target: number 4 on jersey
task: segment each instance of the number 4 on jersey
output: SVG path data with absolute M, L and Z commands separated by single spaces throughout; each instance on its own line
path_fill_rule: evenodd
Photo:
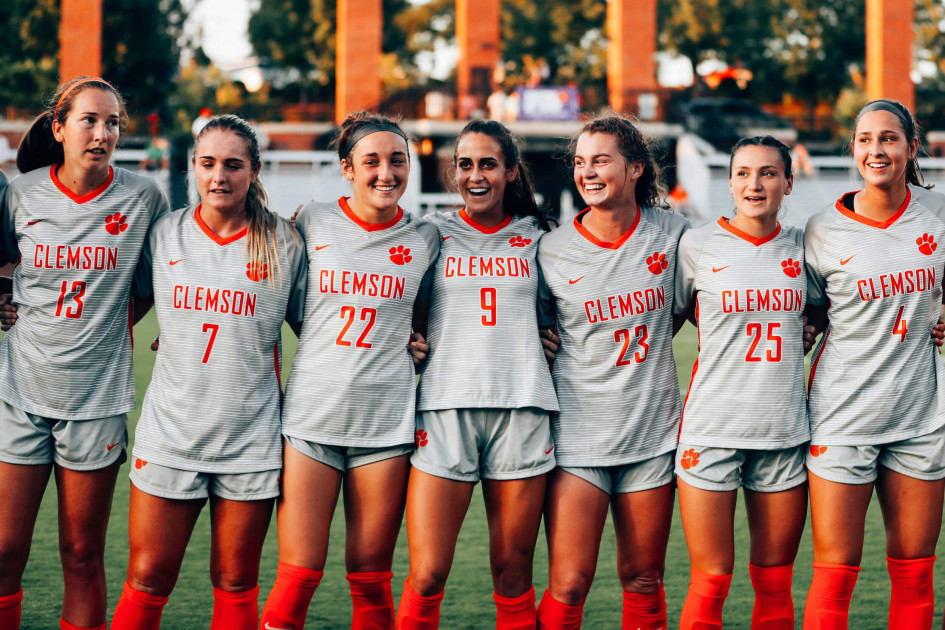
M 907 325 L 906 320 L 902 319 L 904 306 L 900 306 L 893 329 L 893 335 L 900 335 L 900 343 L 904 341 L 907 333 Z

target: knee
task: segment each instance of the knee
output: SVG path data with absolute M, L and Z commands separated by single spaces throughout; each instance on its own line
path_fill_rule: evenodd
M 585 600 L 590 589 L 593 579 L 593 575 L 582 573 L 584 572 L 573 572 L 555 576 L 553 576 L 551 580 L 550 590 L 554 599 L 568 606 L 576 606 L 582 604 Z
M 22 576 L 29 554 L 29 544 L 25 544 L 19 543 L 15 544 L 4 540 L 0 542 L 0 587 L 5 591 L 11 588 L 15 591 L 19 589 Z
M 662 572 L 655 569 L 651 569 L 633 573 L 621 574 L 620 579 L 623 590 L 627 592 L 648 595 L 657 593 L 663 585 L 663 579 Z
M 135 590 L 152 595 L 161 596 L 169 596 L 176 583 L 178 573 L 175 568 L 165 565 L 157 558 L 139 558 L 132 558 L 129 564 L 127 580 L 130 586 Z
M 411 570 L 409 577 L 409 582 L 412 589 L 418 594 L 424 597 L 428 597 L 436 595 L 444 591 L 448 576 L 448 570 L 426 569 L 420 569 L 415 571 Z
M 500 596 L 507 597 L 515 597 L 521 595 L 532 586 L 532 573 L 530 564 L 514 564 L 516 565 L 496 566 L 494 569 L 494 576 L 495 590 Z
M 252 589 L 257 585 L 258 579 L 258 573 L 253 573 L 249 571 L 245 571 L 228 569 L 212 569 L 210 577 L 214 587 L 225 592 L 235 593 L 248 591 Z
M 104 550 L 98 542 L 76 540 L 61 541 L 60 548 L 60 554 L 65 575 L 80 579 L 91 579 L 103 574 L 104 570 Z

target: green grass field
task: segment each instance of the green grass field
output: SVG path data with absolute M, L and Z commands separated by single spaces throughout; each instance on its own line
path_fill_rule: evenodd
M 476 629 L 494 627 L 494 609 L 488 562 L 487 532 L 481 496 L 477 491 L 459 539 L 456 558 L 442 607 L 441 626 L 445 629 Z M 58 559 L 55 488 L 50 484 L 36 525 L 30 561 L 24 577 L 23 629 L 58 628 L 62 583 Z M 205 510 L 188 548 L 177 586 L 163 615 L 164 629 L 209 629 L 213 600 L 208 573 L 209 551 L 209 521 Z M 874 500 L 869 513 L 864 559 L 851 610 L 850 627 L 862 630 L 885 628 L 890 584 L 885 565 L 883 528 L 879 508 Z M 343 560 L 344 524 L 340 505 L 333 524 L 332 540 L 324 578 L 310 609 L 307 628 L 348 628 L 350 621 L 350 606 Z M 621 592 L 615 569 L 615 543 L 612 530 L 607 529 L 604 536 L 596 579 L 585 607 L 584 628 L 620 628 Z M 122 468 L 112 510 L 106 559 L 109 589 L 109 610 L 113 610 L 121 591 L 127 560 L 128 462 Z M 725 625 L 730 628 L 749 628 L 753 598 L 747 569 L 748 557 L 747 522 L 741 509 L 736 518 L 737 551 L 736 568 L 725 610 Z M 670 628 L 676 627 L 688 584 L 689 562 L 677 509 L 669 545 L 665 583 Z M 135 374 L 139 406 L 150 376 L 154 356 L 148 345 L 157 332 L 153 310 L 135 329 Z M 804 599 L 811 576 L 812 549 L 809 531 L 803 539 L 795 569 L 794 597 L 799 628 Z M 675 339 L 675 348 L 681 388 L 685 392 L 697 350 L 695 329 L 688 324 Z M 260 608 L 274 581 L 277 559 L 277 544 L 274 519 L 262 554 Z M 407 539 L 403 529 L 395 557 L 394 597 L 397 601 L 408 569 Z M 535 564 L 535 587 L 539 597 L 547 582 L 547 553 L 543 531 L 539 538 Z M 283 332 L 287 371 L 297 342 L 287 327 Z M 943 584 L 943 563 L 937 564 L 936 583 Z M 132 428 L 139 414 L 131 413 Z M 945 552 L 945 545 L 940 542 L 938 554 Z M 941 623 L 938 612 L 934 627 Z

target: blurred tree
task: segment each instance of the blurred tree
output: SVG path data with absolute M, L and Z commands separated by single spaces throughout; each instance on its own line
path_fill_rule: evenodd
M 103 75 L 117 86 L 127 98 L 132 111 L 150 111 L 162 102 L 178 69 L 186 12 L 180 0 L 103 0 Z M 3 0 L 0 4 L 0 41 L 21 43 L 0 48 L 0 103 L 37 109 L 43 98 L 51 94 L 57 85 L 59 38 L 59 0 Z

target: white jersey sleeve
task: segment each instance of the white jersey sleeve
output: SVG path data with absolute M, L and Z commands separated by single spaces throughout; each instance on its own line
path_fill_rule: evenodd
M 683 412 L 680 442 L 705 446 L 750 449 L 784 449 L 806 442 L 809 438 L 804 380 L 803 320 L 806 286 L 802 231 L 781 225 L 769 236 L 758 239 L 737 229 L 723 218 L 687 232 L 680 241 L 677 266 L 677 286 L 690 287 L 690 302 L 695 304 L 700 346 Z
M 305 240 L 309 266 L 303 325 L 292 372 L 287 385 L 283 421 L 283 434 L 323 444 L 362 447 L 384 447 L 413 442 L 415 419 L 415 371 L 407 346 L 410 335 L 414 303 L 427 272 L 437 257 L 439 237 L 434 224 L 418 221 L 402 211 L 389 224 L 369 225 L 362 222 L 342 198 L 335 204 L 310 204 L 299 213 L 295 223 Z
M 611 466 L 636 462 L 673 450 L 677 442 L 681 405 L 672 348 L 675 258 L 678 241 L 689 225 L 684 218 L 658 209 L 641 208 L 634 226 L 616 243 L 602 243 L 580 224 L 584 214 L 541 238 L 538 260 L 555 300 L 561 344 L 552 373 L 561 412 L 552 419 L 557 461 L 561 466 Z
M 945 237 L 945 206 L 940 195 L 926 191 L 913 196 L 912 189 L 898 212 L 884 222 L 874 221 L 852 211 L 854 193 L 849 193 L 829 208 L 809 219 L 805 243 L 811 282 L 823 282 L 829 324 L 814 353 L 809 383 L 809 405 L 812 442 L 819 445 L 884 444 L 930 433 L 945 424 L 945 371 L 929 331 L 938 319 L 942 301 L 942 279 L 945 268 L 945 248 L 938 245 Z
M 23 174 L 11 183 L 5 213 L 12 223 L 22 260 L 13 273 L 13 302 L 18 308 L 19 319 L 0 344 L 0 398 L 25 411 L 50 418 L 76 420 L 95 419 L 124 413 L 135 408 L 130 311 L 131 282 L 143 245 L 155 220 L 168 210 L 167 200 L 154 180 L 115 167 L 102 187 L 85 196 L 76 196 L 58 180 L 54 166 Z
M 431 350 L 419 387 L 418 410 L 477 408 L 512 409 L 526 407 L 557 410 L 556 397 L 538 333 L 537 297 L 541 281 L 537 261 L 538 242 L 544 232 L 534 217 L 508 217 L 497 226 L 488 229 L 476 223 L 462 211 L 432 215 L 425 219 L 436 225 L 442 240 L 440 253 L 433 276 L 427 337 Z
M 246 229 L 226 239 L 218 236 L 202 221 L 197 207 L 175 212 L 158 222 L 152 242 L 153 288 L 160 332 L 160 346 L 136 431 L 134 457 L 179 469 L 215 473 L 236 473 L 277 469 L 282 465 L 280 410 L 281 329 L 305 261 L 304 247 L 287 222 L 279 218 L 275 234 L 279 264 L 259 265 L 250 262 L 246 248 Z

